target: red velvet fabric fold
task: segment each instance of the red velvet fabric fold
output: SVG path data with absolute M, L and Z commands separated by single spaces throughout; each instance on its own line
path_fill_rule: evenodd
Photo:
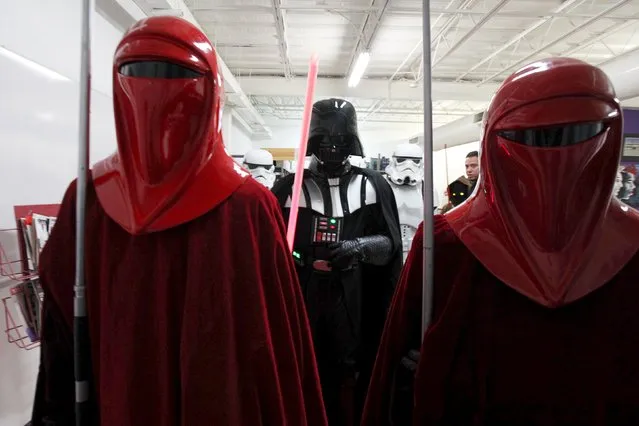
M 263 186 L 249 179 L 228 199 L 212 211 L 188 223 L 165 231 L 135 236 L 130 235 L 106 215 L 97 199 L 93 183 L 89 182 L 87 193 L 87 226 L 86 277 L 93 367 L 101 425 L 135 426 L 250 425 L 326 425 L 307 317 L 292 260 L 286 244 L 284 225 L 276 200 Z M 63 425 L 73 424 L 72 308 L 73 294 L 76 184 L 72 183 L 65 195 L 56 225 L 41 257 L 40 272 L 45 293 L 45 318 L 40 377 L 41 399 L 35 403 L 34 426 L 47 416 Z
M 609 283 L 578 301 L 557 309 L 543 307 L 508 287 L 488 272 L 457 238 L 443 216 L 435 216 L 435 257 L 434 320 L 424 339 L 415 384 L 412 425 L 418 426 L 468 425 L 477 426 L 629 426 L 639 424 L 639 288 L 636 284 L 639 271 L 639 256 L 635 255 Z M 394 425 L 391 414 L 394 380 L 403 356 L 411 349 L 419 348 L 421 307 L 422 257 L 423 230 L 420 226 L 416 236 L 393 301 L 368 394 L 362 426 Z

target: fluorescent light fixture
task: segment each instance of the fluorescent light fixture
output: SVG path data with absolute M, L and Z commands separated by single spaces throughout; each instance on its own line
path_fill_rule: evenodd
M 3 47 L 0 47 L 0 54 L 1 54 L 9 59 L 19 63 L 24 66 L 50 79 L 54 80 L 65 81 L 69 81 L 70 79 L 46 67 L 9 50 Z
M 348 87 L 356 87 L 359 83 L 369 62 L 370 58 L 370 52 L 361 52 L 356 61 L 351 73 L 348 83 Z

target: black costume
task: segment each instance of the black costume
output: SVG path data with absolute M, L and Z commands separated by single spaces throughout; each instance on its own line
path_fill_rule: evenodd
M 455 207 L 464 202 L 470 195 L 473 191 L 477 181 L 468 179 L 464 175 L 448 185 L 448 191 L 450 203 Z
M 358 135 L 356 113 L 351 103 L 340 99 L 329 99 L 314 103 L 307 155 L 312 155 L 311 164 L 304 174 L 294 248 L 297 271 L 304 294 L 313 335 L 326 408 L 331 426 L 359 424 L 359 419 L 386 315 L 401 268 L 402 260 L 402 246 L 397 209 L 391 187 L 378 172 L 351 166 L 348 160 L 349 155 L 363 155 Z M 273 190 L 283 210 L 284 217 L 288 219 L 294 173 L 276 183 Z

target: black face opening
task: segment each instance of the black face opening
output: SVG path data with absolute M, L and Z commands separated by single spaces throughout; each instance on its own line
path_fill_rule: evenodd
M 319 157 L 321 161 L 327 164 L 342 164 L 351 154 L 351 148 L 354 141 L 354 137 L 346 135 L 334 135 L 336 136 L 325 137 L 321 139 L 319 150 Z
M 510 130 L 506 130 L 498 131 L 497 134 L 501 137 L 508 140 L 532 147 L 549 148 L 571 146 L 588 140 L 603 132 L 607 128 L 607 124 L 601 121 L 587 123 L 573 124 L 541 128 Z
M 121 75 L 129 77 L 144 78 L 182 79 L 188 79 L 201 77 L 204 75 L 199 72 L 177 64 L 165 61 L 140 61 L 136 62 L 132 62 L 121 65 L 118 71 Z
M 417 165 L 419 165 L 421 162 L 421 158 L 415 157 L 395 157 L 396 160 L 398 164 L 404 163 L 406 161 L 411 161 Z
M 254 170 L 260 167 L 267 168 L 271 167 L 271 165 L 254 164 L 250 163 L 244 163 L 245 166 L 251 170 Z
M 320 161 L 326 165 L 342 165 L 350 155 L 357 155 L 362 156 L 359 142 L 356 136 L 352 135 L 318 135 L 309 139 L 308 153 L 315 154 Z

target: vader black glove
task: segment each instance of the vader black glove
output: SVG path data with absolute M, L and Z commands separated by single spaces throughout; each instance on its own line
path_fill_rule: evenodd
M 340 269 L 344 269 L 356 262 L 359 261 L 375 265 L 385 265 L 390 260 L 393 250 L 391 239 L 385 236 L 379 235 L 362 237 L 351 240 L 346 240 L 330 245 L 331 251 L 329 257 L 329 261 L 334 268 Z

